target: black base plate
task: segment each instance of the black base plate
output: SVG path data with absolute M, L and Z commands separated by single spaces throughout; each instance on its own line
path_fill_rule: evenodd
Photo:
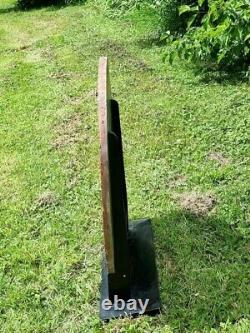
M 160 313 L 160 303 L 157 274 L 153 241 L 153 237 L 151 225 L 151 221 L 148 219 L 130 221 L 129 226 L 131 262 L 132 270 L 131 293 L 129 298 L 137 300 L 141 299 L 142 303 L 145 304 L 145 300 L 149 300 L 146 310 L 143 314 L 154 315 Z M 108 278 L 105 260 L 103 260 L 102 271 L 101 293 L 100 310 L 100 318 L 107 321 L 111 319 L 129 316 L 135 317 L 142 314 L 142 312 L 138 302 L 137 310 L 131 310 L 127 308 L 127 302 L 124 310 L 120 310 L 114 309 L 114 305 L 108 310 L 102 308 L 102 304 L 103 300 L 108 299 Z

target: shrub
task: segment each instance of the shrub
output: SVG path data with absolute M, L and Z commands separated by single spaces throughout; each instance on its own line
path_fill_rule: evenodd
M 190 6 L 184 6 L 180 7 L 180 15 L 185 12 L 192 13 L 191 19 L 186 32 L 182 37 L 175 40 L 172 36 L 172 45 L 168 54 L 170 62 L 176 56 L 204 65 L 211 67 L 222 68 L 230 68 L 233 66 L 243 66 L 244 69 L 247 69 L 250 63 L 250 4 L 249 0 L 219 0 L 209 1 L 208 11 L 202 19 L 201 26 L 195 26 L 194 22 L 199 13 L 205 0 L 199 0 L 199 6 L 194 7 Z
M 163 1 L 159 3 L 159 7 L 160 19 L 161 20 L 160 25 L 161 31 L 164 32 L 168 31 L 172 34 L 170 35 L 182 33 L 186 30 L 188 22 L 191 16 L 191 12 L 186 12 L 181 15 L 180 17 L 179 12 L 179 8 L 181 5 L 196 6 L 197 6 L 198 2 L 198 0 L 166 0 L 168 1 Z M 201 18 L 197 16 L 196 21 L 196 23 L 200 22 Z
M 34 8 L 51 5 L 60 5 L 71 4 L 76 3 L 81 1 L 73 0 L 17 0 L 17 7 L 21 9 L 29 9 Z
M 167 31 L 171 31 L 171 34 L 176 34 L 184 32 L 187 26 L 191 13 L 187 12 L 181 16 L 179 14 L 179 7 L 182 5 L 187 5 L 191 6 L 198 5 L 198 0 L 106 0 L 105 3 L 107 12 L 112 15 L 119 15 L 124 13 L 135 8 L 140 8 L 144 6 L 151 6 L 157 13 L 160 19 L 159 22 L 159 30 L 163 33 Z M 199 24 L 203 15 L 204 11 L 206 10 L 207 0 L 203 4 L 203 12 L 200 12 L 200 14 L 196 19 L 196 24 Z M 104 1 L 100 0 L 98 1 Z

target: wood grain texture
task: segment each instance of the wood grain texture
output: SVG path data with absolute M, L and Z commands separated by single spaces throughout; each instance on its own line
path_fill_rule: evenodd
M 101 181 L 102 195 L 103 217 L 103 224 L 104 236 L 105 250 L 107 263 L 108 273 L 115 273 L 114 243 L 113 236 L 112 224 L 111 211 L 111 202 L 109 165 L 109 161 L 108 136 L 108 115 L 110 112 L 110 105 L 111 93 L 109 77 L 108 60 L 106 57 L 101 57 L 99 62 L 98 81 L 98 106 L 99 122 L 100 144 L 100 159 Z

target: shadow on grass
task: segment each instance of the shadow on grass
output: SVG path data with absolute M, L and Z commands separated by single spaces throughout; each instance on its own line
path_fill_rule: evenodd
M 9 7 L 7 8 L 0 8 L 0 15 L 2 14 L 13 13 L 11 12 L 16 12 L 19 10 L 15 7 Z
M 205 70 L 195 69 L 194 72 L 195 74 L 200 76 L 200 82 L 203 83 L 211 83 L 224 84 L 228 84 L 235 85 L 240 83 L 249 82 L 249 79 L 246 74 L 246 71 L 240 69 L 235 68 L 237 69 L 233 70 L 232 69 L 227 71 L 223 70 Z
M 168 216 L 154 219 L 155 240 L 157 250 L 159 275 L 164 316 L 166 323 L 175 328 L 180 332 L 187 330 L 195 330 L 199 331 L 219 327 L 220 323 L 229 320 L 234 323 L 248 314 L 248 286 L 247 241 L 239 234 L 223 221 L 216 218 L 205 218 L 192 216 L 180 211 L 177 211 Z
M 78 6 L 82 4 L 86 3 L 86 0 L 81 0 L 83 1 L 79 1 L 70 3 L 59 2 L 58 4 L 46 4 L 43 2 L 39 4 L 39 2 L 37 5 L 33 5 L 29 8 L 22 8 L 16 5 L 17 6 L 14 6 L 6 8 L 0 8 L 0 15 L 14 12 L 26 12 L 32 10 L 40 9 L 45 8 L 48 10 L 53 11 L 69 6 Z
M 193 71 L 194 75 L 199 77 L 201 83 L 209 83 L 226 84 L 235 85 L 240 83 L 249 82 L 249 78 L 246 74 L 250 64 L 240 65 L 232 67 L 225 69 L 218 69 L 214 67 L 209 67 L 198 65 L 193 64 L 195 63 L 184 63 Z M 142 49 L 149 49 L 153 47 L 157 47 L 162 48 L 162 52 L 163 54 L 166 46 L 167 49 L 167 44 L 165 39 L 161 37 L 161 33 L 156 32 L 137 40 L 136 42 L 138 46 Z
M 46 8 L 47 11 L 54 11 L 58 10 L 62 8 L 69 7 L 69 6 L 72 7 L 74 6 L 75 7 L 85 4 L 87 0 L 83 0 L 78 2 L 73 3 L 69 3 L 63 4 L 63 3 L 55 5 L 40 6 L 39 8 L 41 9 L 42 8 Z M 34 7 L 33 9 L 35 9 Z
M 161 37 L 160 33 L 156 33 L 158 32 L 155 33 L 150 35 L 146 37 L 138 39 L 136 42 L 139 47 L 143 49 L 148 49 L 154 46 L 161 47 L 165 45 L 166 44 L 165 40 L 161 39 Z

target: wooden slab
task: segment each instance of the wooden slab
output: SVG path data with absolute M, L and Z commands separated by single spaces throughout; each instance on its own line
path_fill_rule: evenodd
M 108 65 L 108 59 L 105 57 L 101 57 L 99 62 L 98 81 L 98 106 L 99 122 L 100 144 L 100 158 L 101 180 L 102 197 L 103 215 L 103 223 L 104 237 L 105 249 L 107 264 L 107 268 L 109 273 L 115 273 L 114 241 L 113 236 L 113 232 L 111 212 L 111 196 L 110 189 L 111 187 L 109 169 L 110 171 L 109 162 L 108 132 L 108 116 L 110 112 L 111 104 L 110 105 L 111 94 Z

